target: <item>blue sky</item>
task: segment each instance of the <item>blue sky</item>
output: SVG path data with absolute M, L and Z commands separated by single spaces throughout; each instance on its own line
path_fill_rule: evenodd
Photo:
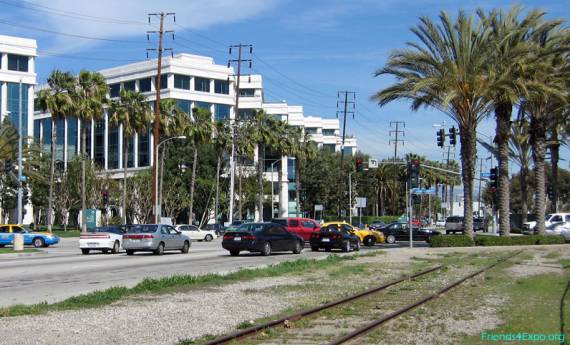
M 289 104 L 303 104 L 306 115 L 335 117 L 337 90 L 356 91 L 356 117 L 348 120 L 347 133 L 356 135 L 362 151 L 380 159 L 393 156 L 393 146 L 389 146 L 389 123 L 394 120 L 405 121 L 405 145 L 399 148 L 400 153 L 415 152 L 436 160 L 442 160 L 442 152 L 436 145 L 434 124 L 451 121 L 442 114 L 431 110 L 410 111 L 408 103 L 398 102 L 379 109 L 369 97 L 380 88 L 389 84 L 389 78 L 374 78 L 373 72 L 384 64 L 391 50 L 404 47 L 405 41 L 414 40 L 409 28 L 416 25 L 420 16 L 436 17 L 440 9 L 455 14 L 459 8 L 469 11 L 479 8 L 510 7 L 515 1 L 461 1 L 329 0 L 211 0 L 207 1 L 157 0 L 100 0 L 96 2 L 80 0 L 0 0 L 0 34 L 28 37 L 38 40 L 39 58 L 37 62 L 38 78 L 40 84 L 53 68 L 77 72 L 82 68 L 94 70 L 146 59 L 146 48 L 156 47 L 155 41 L 147 42 L 145 31 L 155 29 L 147 24 L 147 12 L 176 12 L 176 25 L 167 20 L 167 29 L 175 30 L 175 40 L 167 39 L 165 45 L 177 51 L 213 56 L 217 63 L 225 64 L 228 58 L 227 45 L 241 42 L 254 44 L 253 73 L 263 73 L 266 98 L 273 101 L 287 100 Z M 549 18 L 568 18 L 570 14 L 570 1 L 545 0 L 516 2 L 525 8 L 539 7 L 548 13 Z M 494 123 L 488 119 L 479 126 L 480 135 L 493 135 Z M 107 41 L 67 37 L 53 32 L 107 39 Z M 487 153 L 481 150 L 480 157 L 488 157 Z M 568 150 L 564 150 L 563 158 L 568 159 Z M 459 146 L 455 155 L 459 159 Z

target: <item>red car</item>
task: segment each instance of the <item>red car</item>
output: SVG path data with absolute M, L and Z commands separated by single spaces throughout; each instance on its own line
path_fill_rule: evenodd
M 272 222 L 280 224 L 286 227 L 288 231 L 297 235 L 301 237 L 304 241 L 308 241 L 311 239 L 311 235 L 315 232 L 318 232 L 320 229 L 320 225 L 315 220 L 306 218 L 273 218 Z

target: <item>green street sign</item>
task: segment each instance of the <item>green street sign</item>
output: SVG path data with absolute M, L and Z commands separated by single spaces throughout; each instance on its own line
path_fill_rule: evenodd
M 93 229 L 97 226 L 96 221 L 96 209 L 87 209 L 86 212 L 86 227 L 89 229 Z

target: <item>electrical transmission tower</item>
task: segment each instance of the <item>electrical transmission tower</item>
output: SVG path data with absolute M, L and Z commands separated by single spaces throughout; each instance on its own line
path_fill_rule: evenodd
M 156 172 L 158 164 L 158 147 L 160 139 L 160 112 L 161 72 L 162 56 L 164 51 L 169 50 L 172 52 L 172 48 L 164 48 L 163 43 L 164 33 L 172 33 L 172 37 L 174 38 L 174 31 L 170 30 L 164 31 L 164 17 L 173 16 L 173 20 L 175 23 L 175 13 L 169 12 L 161 12 L 159 13 L 148 13 L 148 22 L 151 23 L 151 17 L 160 17 L 159 31 L 147 31 L 147 40 L 150 38 L 150 34 L 158 34 L 158 48 L 151 48 L 147 49 L 147 58 L 149 50 L 157 52 L 157 71 L 155 83 L 156 89 L 155 116 L 153 128 L 153 165 L 152 169 L 153 173 L 153 185 L 152 200 L 154 207 L 153 211 L 154 215 L 155 224 L 159 224 L 161 215 L 160 205 L 158 205 L 158 177 Z
M 338 205 L 338 216 L 341 216 L 341 212 L 342 206 L 341 202 L 342 198 L 342 194 L 344 183 L 343 175 L 344 153 L 346 132 L 347 122 L 347 116 L 352 115 L 353 120 L 355 115 L 355 109 L 356 93 L 352 91 L 339 91 L 337 94 L 337 119 L 339 115 L 343 116 L 342 144 L 341 145 L 341 158 L 340 167 L 339 182 Z M 351 208 L 349 206 L 349 212 L 351 212 Z M 350 204 L 353 201 L 349 201 Z
M 394 135 L 395 138 L 389 140 L 389 144 L 390 146 L 393 142 L 394 144 L 394 162 L 396 161 L 397 157 L 397 149 L 400 142 L 403 146 L 405 142 L 406 141 L 398 138 L 401 136 L 405 136 L 405 131 L 400 129 L 400 126 L 404 128 L 405 128 L 405 122 L 401 121 L 391 121 L 390 124 L 390 128 L 395 128 L 394 130 L 390 130 L 389 133 L 390 138 Z

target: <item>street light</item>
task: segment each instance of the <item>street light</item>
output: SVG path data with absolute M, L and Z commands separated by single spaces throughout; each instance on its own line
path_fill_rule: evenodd
M 187 139 L 187 137 L 185 136 L 178 136 L 174 137 L 168 138 L 160 142 L 156 147 L 156 160 L 157 164 L 155 164 L 155 176 L 159 177 L 158 176 L 158 167 L 160 147 L 163 144 L 169 141 L 177 139 Z M 158 224 L 161 216 L 161 206 L 159 202 L 158 201 L 158 197 L 157 198 L 157 202 L 155 205 L 155 224 Z M 158 196 L 158 184 L 157 182 L 154 187 L 155 189 L 155 195 Z M 160 182 L 162 185 L 162 178 Z M 162 198 L 159 199 L 162 200 Z

